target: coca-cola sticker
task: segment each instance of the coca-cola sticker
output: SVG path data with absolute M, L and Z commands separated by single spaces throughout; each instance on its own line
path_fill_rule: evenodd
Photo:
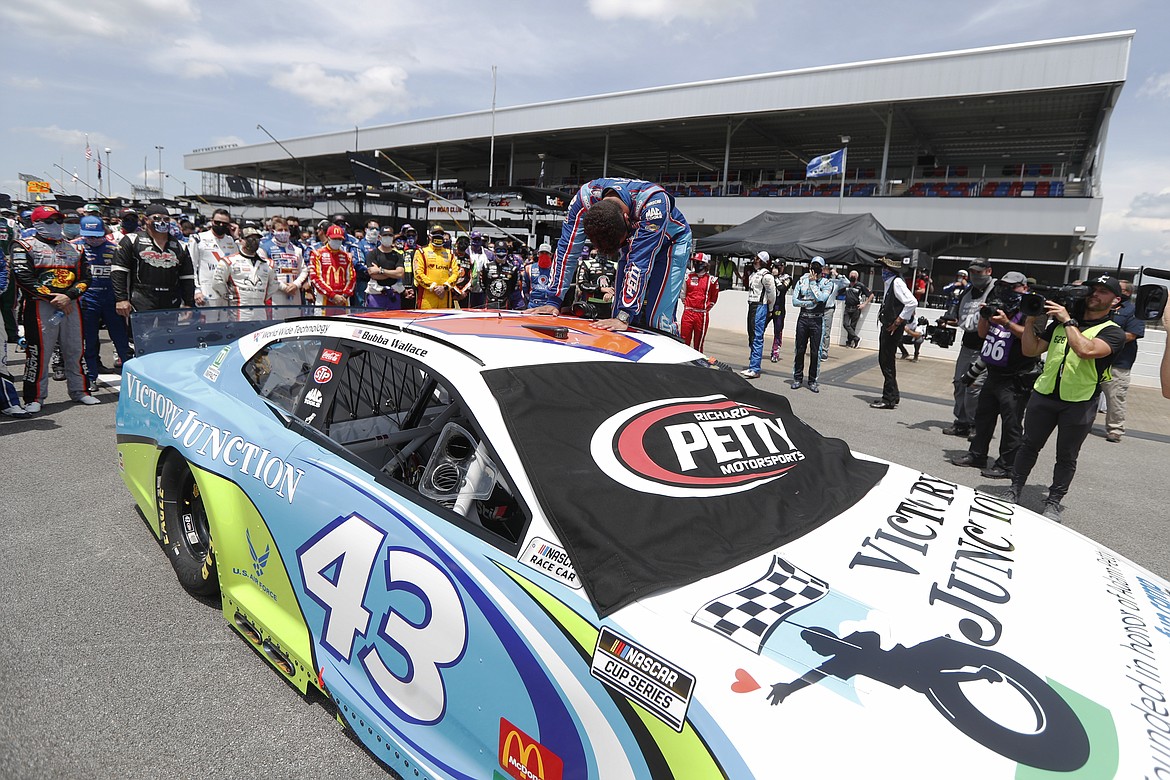
M 715 496 L 745 491 L 782 477 L 806 458 L 804 454 L 794 445 L 779 414 L 731 400 L 722 395 L 658 400 L 626 409 L 610 417 L 598 427 L 591 441 L 591 453 L 600 468 L 618 483 L 642 492 L 679 496 Z

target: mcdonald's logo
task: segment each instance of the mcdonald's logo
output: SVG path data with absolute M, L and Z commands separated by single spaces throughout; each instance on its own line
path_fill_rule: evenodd
M 558 756 L 505 718 L 500 719 L 499 756 L 499 764 L 514 780 L 561 780 L 563 773 L 563 762 Z

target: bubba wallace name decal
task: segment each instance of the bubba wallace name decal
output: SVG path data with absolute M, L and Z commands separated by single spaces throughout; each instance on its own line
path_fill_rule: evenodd
M 748 490 L 783 476 L 805 457 L 788 435 L 783 421 L 774 413 L 717 396 L 668 399 L 638 405 L 615 414 L 599 426 L 591 441 L 591 453 L 601 469 L 623 485 L 642 492 L 680 496 L 716 496 Z
M 199 419 L 196 410 L 185 410 L 168 397 L 142 381 L 134 374 L 128 372 L 123 375 L 123 392 L 150 415 L 157 417 L 176 444 L 188 450 L 221 462 L 261 482 L 291 504 L 300 481 L 305 472 L 272 455 L 271 451 Z

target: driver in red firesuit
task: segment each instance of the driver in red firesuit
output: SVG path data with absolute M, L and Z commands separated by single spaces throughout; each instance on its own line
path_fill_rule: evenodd
M 719 296 L 719 285 L 717 279 L 709 275 L 707 254 L 697 253 L 692 257 L 693 271 L 687 276 L 684 286 L 684 311 L 682 316 L 680 333 L 683 341 L 698 351 L 702 351 L 705 337 L 709 324 L 709 315 Z

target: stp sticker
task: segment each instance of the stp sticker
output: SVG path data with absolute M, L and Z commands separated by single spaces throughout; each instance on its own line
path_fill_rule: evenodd
M 499 749 L 499 764 L 514 780 L 563 780 L 563 762 L 561 758 L 502 716 L 500 722 Z
M 333 376 L 332 370 L 326 366 L 319 366 L 314 372 L 313 377 L 315 382 L 319 384 L 324 384 L 330 382 Z
M 329 349 L 323 349 L 320 356 L 321 361 L 329 362 L 334 364 L 338 364 L 342 356 L 341 352 Z

